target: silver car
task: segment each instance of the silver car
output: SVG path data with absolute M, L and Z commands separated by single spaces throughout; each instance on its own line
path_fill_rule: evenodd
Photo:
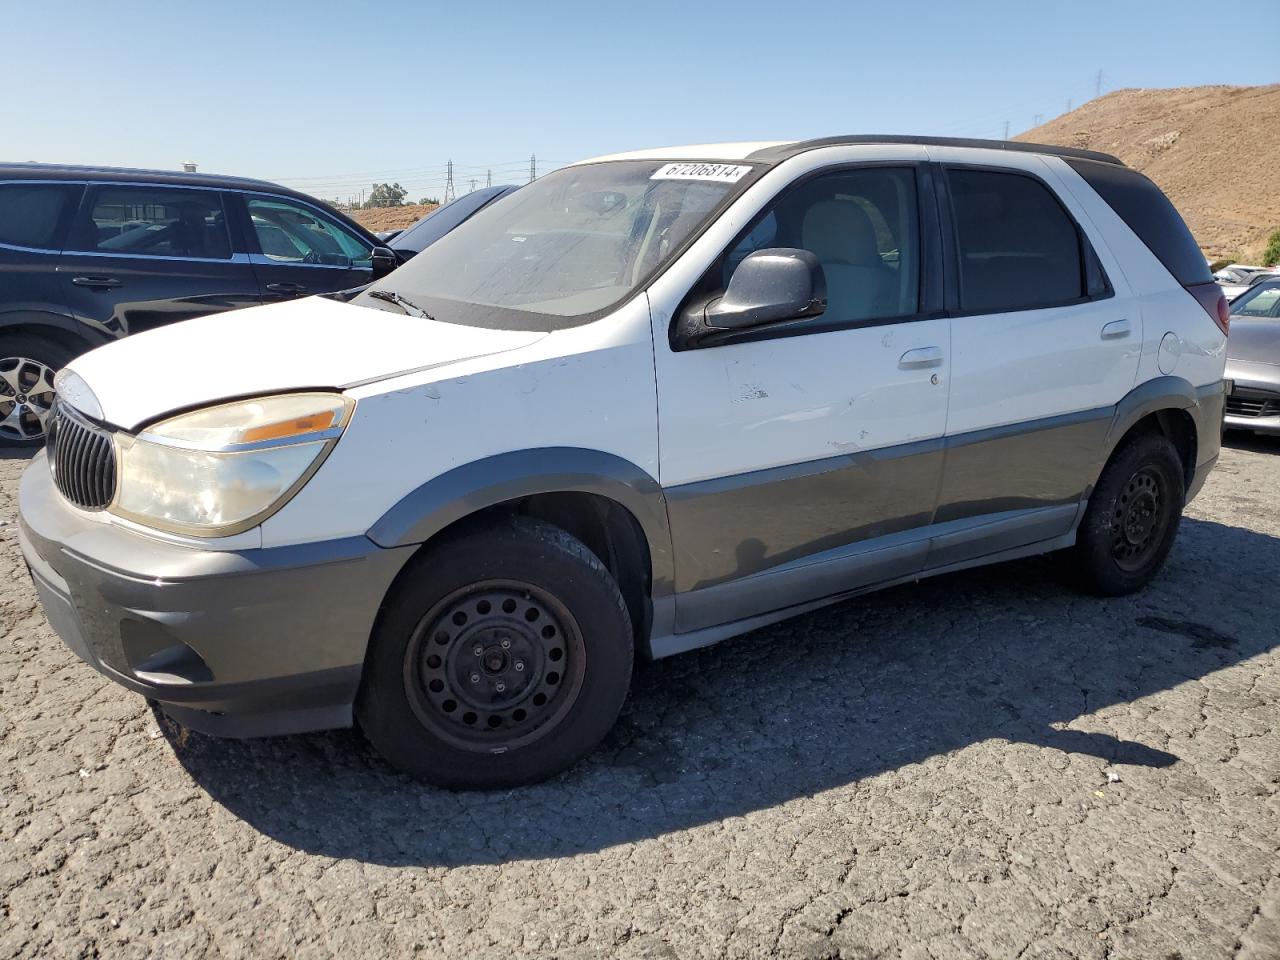
M 1226 400 L 1225 424 L 1229 428 L 1243 429 L 1266 434 L 1280 435 L 1280 278 L 1256 284 L 1231 303 L 1230 333 L 1227 342 L 1228 360 L 1224 377 L 1233 382 L 1232 391 Z

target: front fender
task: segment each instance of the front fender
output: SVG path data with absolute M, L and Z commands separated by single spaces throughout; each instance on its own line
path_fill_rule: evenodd
M 366 535 L 383 548 L 422 543 L 449 525 L 484 508 L 536 494 L 574 492 L 594 494 L 618 503 L 636 519 L 648 540 L 655 594 L 673 581 L 672 553 L 665 498 L 657 480 L 632 462 L 602 451 L 565 447 L 554 447 L 513 451 L 459 466 L 419 486 L 401 499 L 373 524 Z

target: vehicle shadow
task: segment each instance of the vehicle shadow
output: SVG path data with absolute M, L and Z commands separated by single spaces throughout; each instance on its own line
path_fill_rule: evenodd
M 1047 557 L 958 574 L 857 599 L 690 654 L 638 666 L 629 703 L 616 729 L 592 758 L 546 784 L 494 793 L 449 793 L 396 775 L 354 731 L 252 741 L 215 740 L 162 723 L 179 761 L 215 800 L 265 834 L 299 850 L 381 864 L 453 865 L 572 855 L 750 813 L 992 739 L 1093 756 L 1109 763 L 1164 767 L 1178 762 L 1154 727 L 1147 743 L 1062 727 L 1085 714 L 1164 691 L 1280 646 L 1280 630 L 1265 598 L 1228 590 L 1232 570 L 1280 567 L 1280 539 L 1212 522 L 1186 519 L 1173 557 L 1160 579 L 1141 595 L 1114 601 L 1083 597 L 1063 585 L 1057 562 Z
M 1224 434 L 1222 440 L 1223 445 L 1236 449 L 1246 450 L 1254 452 L 1272 454 L 1280 454 L 1280 436 L 1257 434 L 1248 431 L 1229 429 Z

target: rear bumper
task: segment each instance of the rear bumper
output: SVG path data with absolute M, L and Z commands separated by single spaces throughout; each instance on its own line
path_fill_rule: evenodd
M 55 490 L 43 453 L 23 474 L 19 492 L 20 544 L 51 627 L 80 658 L 122 686 L 160 702 L 167 713 L 191 728 L 223 736 L 252 736 L 349 726 L 369 635 L 383 596 L 414 548 L 382 549 L 363 537 L 277 548 L 240 551 L 214 551 L 148 537 L 71 507 Z

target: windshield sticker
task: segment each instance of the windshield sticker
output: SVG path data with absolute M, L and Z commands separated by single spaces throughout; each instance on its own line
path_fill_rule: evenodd
M 651 176 L 650 180 L 693 180 L 734 183 L 751 171 L 751 166 L 716 163 L 693 162 L 667 163 Z

